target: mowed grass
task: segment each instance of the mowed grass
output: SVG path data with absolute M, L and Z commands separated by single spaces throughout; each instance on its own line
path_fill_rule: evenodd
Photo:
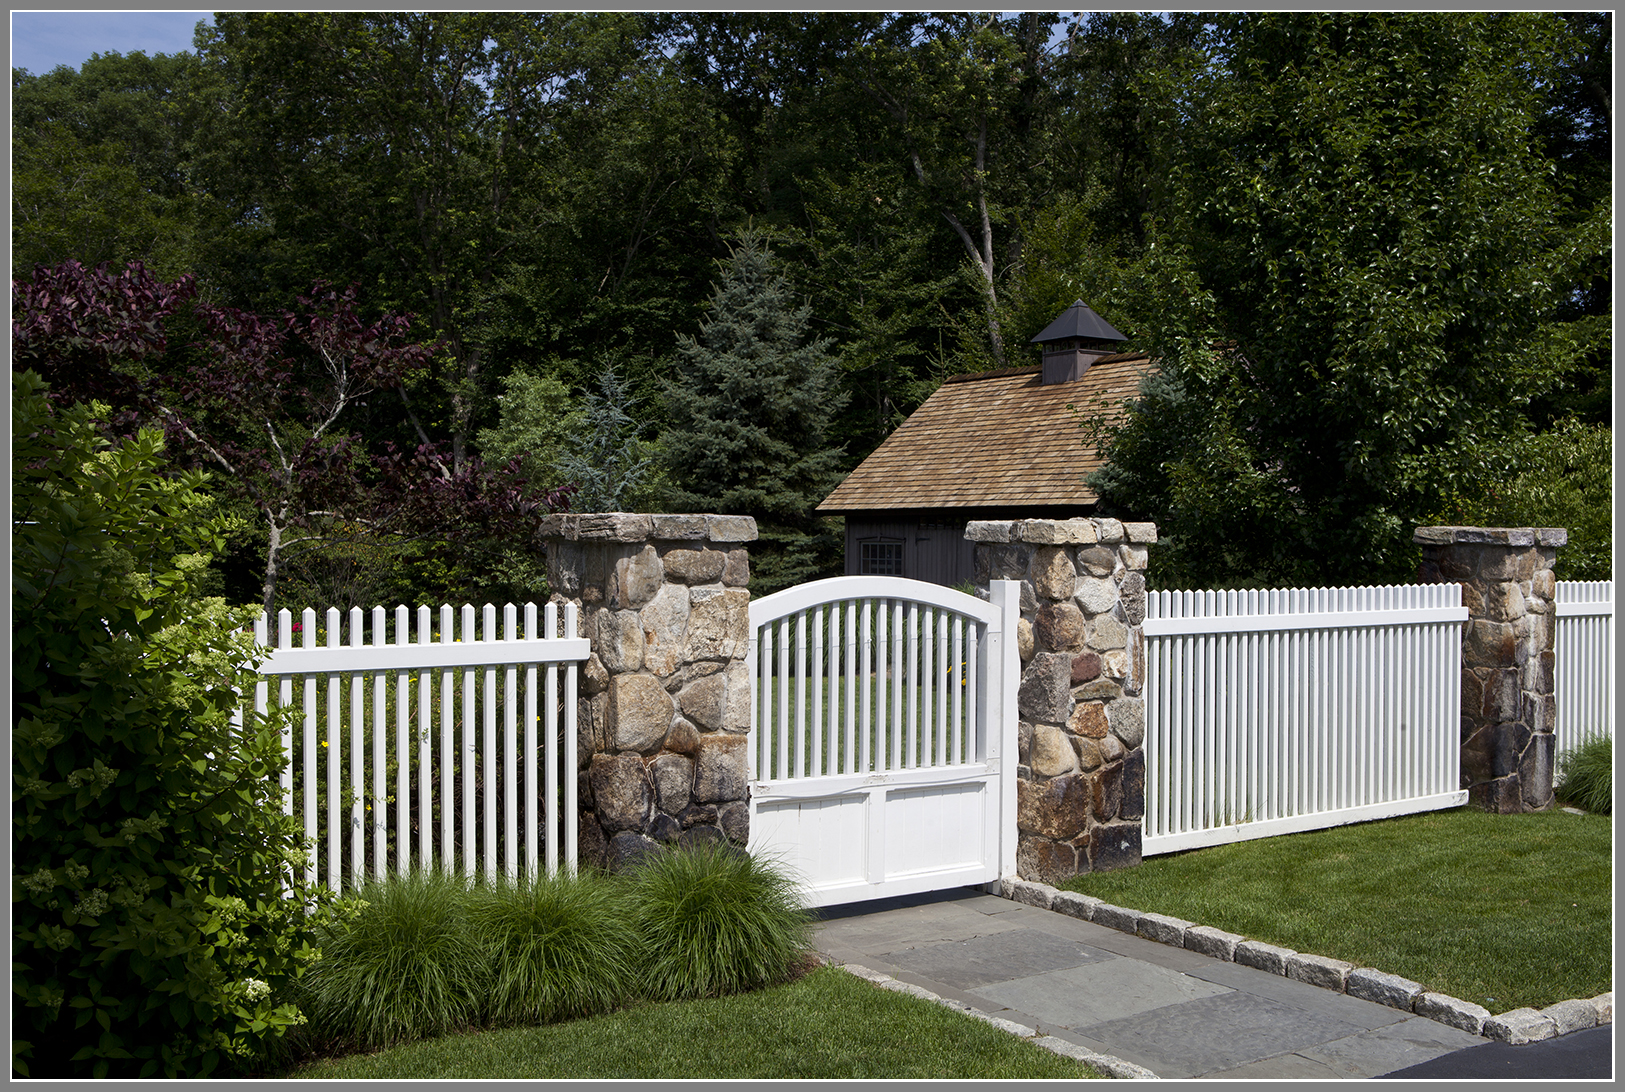
M 1331 957 L 1413 979 L 1430 990 L 1482 1005 L 1495 1013 L 1611 991 L 1612 835 L 1608 817 L 1551 812 L 1500 816 L 1462 808 L 1147 858 L 1139 868 L 1076 877 L 1061 886 L 1125 907 L 1173 916 L 1298 951 Z
M 634 1006 L 619 1012 L 559 1024 L 443 1037 L 372 1054 L 315 1062 L 286 1074 L 294 1078 L 329 1079 L 1074 1079 L 1100 1076 L 1087 1067 L 935 1003 L 880 989 L 837 968 L 821 968 L 793 982 L 728 997 Z

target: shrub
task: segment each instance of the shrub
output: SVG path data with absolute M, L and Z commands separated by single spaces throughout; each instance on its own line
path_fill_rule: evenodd
M 301 883 L 300 831 L 282 812 L 278 776 L 283 761 L 277 725 L 250 715 L 239 729 L 231 718 L 258 652 L 243 627 L 253 614 L 198 595 L 198 582 L 223 535 L 194 474 L 165 477 L 160 434 L 146 430 L 114 447 L 100 437 L 90 404 L 54 411 L 37 374 L 13 373 L 13 780 L 14 1071 L 34 1077 L 199 1077 L 226 1067 L 245 1068 L 301 1016 L 279 998 L 313 954 Z
M 785 979 L 795 961 L 810 944 L 811 915 L 802 907 L 795 882 L 769 864 L 726 844 L 706 843 L 647 855 L 625 875 L 633 924 L 640 947 L 642 995 L 656 1001 L 717 996 L 758 988 Z
M 548 1023 L 612 1010 L 632 993 L 635 984 L 634 957 L 619 890 L 608 877 L 590 870 L 576 875 L 561 873 L 551 877 L 500 879 L 471 890 L 470 915 L 494 978 L 488 994 L 487 1021 L 496 1025 Z
M 1586 811 L 1601 814 L 1610 814 L 1612 801 L 1612 735 L 1603 735 L 1592 739 L 1562 756 L 1559 762 L 1559 784 L 1557 796 Z
M 369 1050 L 478 1025 L 492 976 L 467 911 L 468 891 L 466 880 L 438 869 L 417 870 L 366 883 L 320 929 L 317 942 L 322 956 L 305 975 L 301 1000 L 321 1042 Z

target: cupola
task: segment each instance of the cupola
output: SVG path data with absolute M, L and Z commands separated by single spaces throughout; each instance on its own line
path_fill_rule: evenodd
M 1109 324 L 1080 299 L 1065 311 L 1031 340 L 1043 347 L 1042 383 L 1047 385 L 1067 382 L 1081 378 L 1096 359 L 1118 352 L 1126 337 Z

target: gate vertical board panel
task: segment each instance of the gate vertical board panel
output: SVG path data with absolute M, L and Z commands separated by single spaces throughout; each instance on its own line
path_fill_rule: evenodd
M 1615 710 L 1614 605 L 1612 581 L 1557 581 L 1554 598 L 1555 648 L 1556 751 L 1561 755 L 1592 739 L 1612 733 Z
M 990 657 L 979 645 L 1002 633 L 1003 609 L 934 585 L 881 577 L 845 577 L 799 586 L 750 604 L 755 654 L 765 656 L 770 642 L 762 635 L 812 625 L 811 662 L 798 655 L 793 670 L 779 648 L 780 677 L 753 670 L 759 714 L 750 751 L 758 756 L 750 797 L 752 850 L 780 856 L 800 874 L 809 902 L 820 905 L 997 879 L 1002 865 L 998 808 L 1014 798 L 1004 789 L 1000 747 L 987 745 L 989 698 L 1004 706 L 1005 689 L 987 675 Z M 771 718 L 765 690 L 769 685 L 780 693 L 811 694 Z M 762 745 L 770 734 L 782 741 L 779 763 L 768 763 Z M 964 751 L 954 742 L 962 706 Z M 793 749 L 804 761 L 785 763 L 783 754 Z M 956 648 L 949 635 L 958 631 L 964 643 Z

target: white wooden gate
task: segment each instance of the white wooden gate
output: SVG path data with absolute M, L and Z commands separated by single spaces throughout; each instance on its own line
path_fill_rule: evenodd
M 1018 582 L 993 581 L 989 602 L 929 583 L 879 576 L 847 576 L 796 586 L 750 603 L 752 685 L 750 850 L 772 856 L 798 876 L 808 905 L 830 905 L 986 882 L 1014 873 L 1016 732 Z

